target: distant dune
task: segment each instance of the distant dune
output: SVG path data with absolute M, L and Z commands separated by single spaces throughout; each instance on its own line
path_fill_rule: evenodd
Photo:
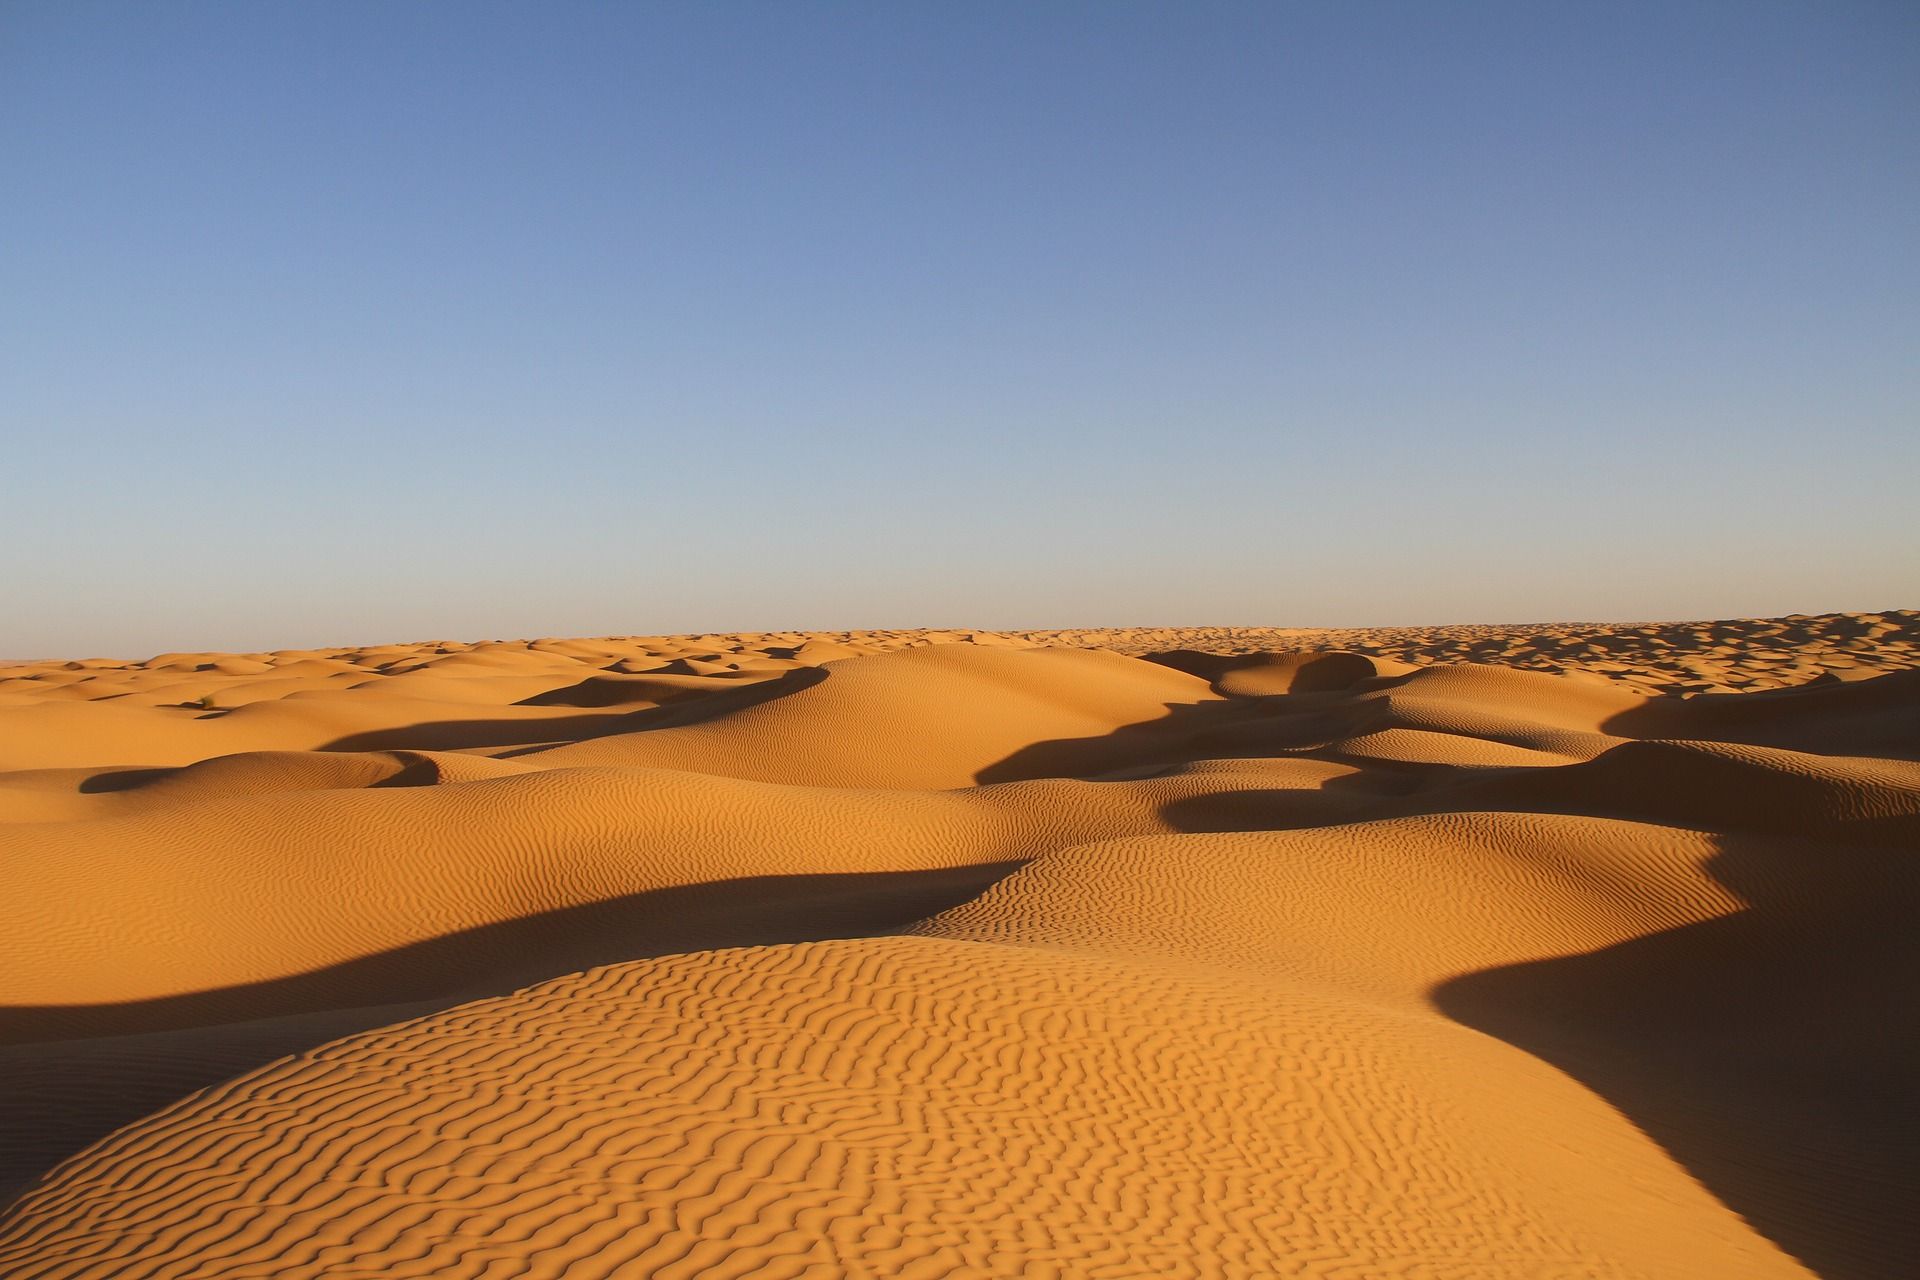
M 1746 621 L 1367 630 L 1139 629 L 1015 633 L 869 632 L 453 643 L 6 665 L 0 673 L 0 1192 L 0 1276 L 53 1278 L 544 1277 L 1904 1277 L 1920 1264 L 1920 931 L 1920 612 Z

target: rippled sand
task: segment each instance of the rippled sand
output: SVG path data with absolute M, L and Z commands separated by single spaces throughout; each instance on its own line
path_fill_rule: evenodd
M 1318 631 L 1225 629 L 795 634 L 460 643 L 8 665 L 0 678 L 0 1179 L 18 1195 L 0 1228 L 0 1275 L 27 1277 L 451 1277 L 1906 1276 L 1915 1265 L 1920 1115 L 1912 1098 L 1920 972 L 1920 614 L 1904 612 L 1712 623 Z

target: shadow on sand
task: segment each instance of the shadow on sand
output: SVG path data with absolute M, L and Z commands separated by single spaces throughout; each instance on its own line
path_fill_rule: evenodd
M 1551 1063 L 1604 1098 L 1755 1229 L 1832 1280 L 1906 1276 L 1920 1248 L 1920 1108 L 1911 1084 L 1920 1061 L 1919 857 L 1899 827 L 1822 814 L 1801 836 L 1721 835 L 1710 871 L 1751 905 L 1743 911 L 1592 951 L 1459 976 L 1430 992 L 1442 1014 Z M 763 878 L 669 889 L 494 925 L 275 982 L 123 1006 L 0 1010 L 0 1036 L 48 1041 L 0 1051 L 0 1122 L 15 1136 L 2 1177 L 27 1178 L 97 1137 L 198 1088 L 335 1037 L 603 963 L 698 949 L 880 934 L 977 896 L 1016 863 L 935 872 Z M 1703 803 L 1691 776 L 1685 744 L 1647 742 L 1566 767 L 1470 769 L 1369 759 L 1318 789 L 1218 791 L 1165 805 L 1159 816 L 1180 831 L 1274 830 L 1470 808 L 1590 814 L 1680 823 Z M 1341 761 L 1331 742 L 1368 726 L 1374 711 L 1355 708 L 1353 694 L 1378 685 L 1329 668 L 1299 693 L 1169 706 L 1164 717 L 1093 737 L 1036 743 L 978 772 L 980 783 L 1049 776 L 1106 779 L 1144 776 L 1201 759 L 1300 754 Z M 1837 688 L 1651 704 L 1604 726 L 1614 734 L 1759 742 L 1804 750 L 1901 750 L 1916 738 L 1911 717 L 1920 672 Z M 806 688 L 826 674 L 810 667 L 777 679 L 606 719 L 621 733 L 693 723 Z M 1727 824 L 1792 800 L 1775 779 L 1752 775 L 1768 795 L 1706 808 Z M 1194 675 L 1236 670 L 1208 659 Z M 334 744 L 341 751 L 374 747 L 357 739 Z
M 279 1058 L 354 1032 L 418 1016 L 600 965 L 698 950 L 823 940 L 886 933 L 975 897 L 1020 864 L 1003 862 L 932 871 L 762 877 L 667 888 L 470 929 L 296 976 L 175 997 L 110 1005 L 0 1008 L 0 1198 L 92 1142 L 193 1092 Z
M 1920 1241 L 1920 1105 L 1912 1087 L 1920 1055 L 1920 939 L 1912 925 L 1920 897 L 1920 862 L 1911 852 L 1725 838 L 1708 869 L 1752 905 L 1747 910 L 1631 940 L 1602 950 L 1469 974 L 1437 986 L 1430 998 L 1445 1015 L 1548 1061 L 1605 1098 L 1755 1229 L 1831 1280 L 1910 1276 Z
M 1680 741 L 1627 741 L 1589 761 L 1547 767 L 1475 768 L 1344 758 L 1331 740 L 1358 729 L 1350 694 L 1376 685 L 1169 708 L 1166 717 L 1099 738 L 1038 743 L 979 773 L 982 783 L 1052 772 L 1112 780 L 1200 758 L 1292 755 L 1354 765 L 1358 771 L 1311 788 L 1209 792 L 1163 805 L 1160 816 L 1181 832 L 1280 830 L 1444 812 L 1484 810 L 1577 814 L 1720 831 L 1708 871 L 1750 905 L 1745 910 L 1590 952 L 1461 975 L 1429 993 L 1440 1013 L 1553 1064 L 1606 1100 L 1755 1230 L 1829 1280 L 1891 1280 L 1911 1274 L 1920 1245 L 1920 967 L 1920 829 L 1911 813 L 1864 810 L 1848 786 L 1783 765 L 1751 764 L 1697 744 L 1744 743 L 1811 753 L 1920 757 L 1920 671 L 1764 693 L 1659 700 L 1606 722 L 1605 733 Z M 1210 678 L 1235 668 L 1203 655 L 1183 668 Z

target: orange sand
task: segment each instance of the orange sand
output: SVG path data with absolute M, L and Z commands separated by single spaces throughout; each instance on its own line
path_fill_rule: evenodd
M 289 1277 L 1901 1277 L 1920 1267 L 1920 1109 L 1913 1100 L 1920 951 L 1920 613 L 1719 623 L 1318 631 L 1151 629 L 1033 633 L 840 633 L 443 644 L 5 665 L 0 671 L 0 1133 L 0 1276 L 261 1280 Z

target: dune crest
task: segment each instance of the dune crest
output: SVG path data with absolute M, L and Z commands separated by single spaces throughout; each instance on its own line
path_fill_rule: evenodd
M 0 1274 L 25 1277 L 1206 1276 L 1903 1276 L 1920 1248 L 1913 1102 L 1920 893 L 1920 613 L 1710 623 L 1351 631 L 867 632 L 453 643 L 0 667 L 0 1177 Z

